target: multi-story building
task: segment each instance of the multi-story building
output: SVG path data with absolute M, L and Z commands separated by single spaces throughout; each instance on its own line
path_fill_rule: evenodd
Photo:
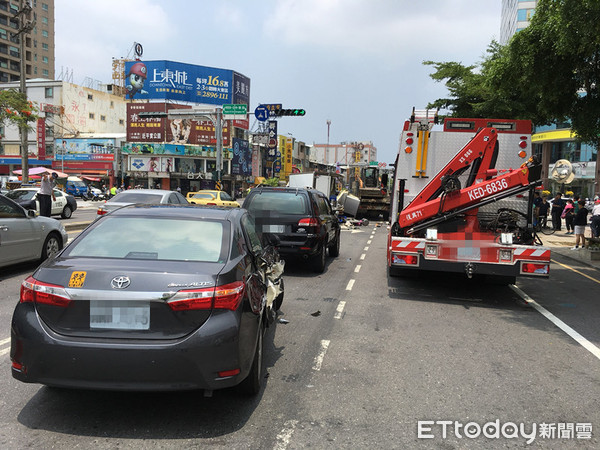
M 552 192 L 571 191 L 580 196 L 590 198 L 600 193 L 600 168 L 597 164 L 598 149 L 591 145 L 578 141 L 576 136 L 572 131 L 568 122 L 536 127 L 532 139 L 534 153 L 541 156 L 543 165 L 542 176 L 544 188 Z M 500 42 L 506 45 L 514 34 L 528 26 L 535 10 L 538 1 L 522 0 L 502 0 Z M 575 178 L 570 184 L 564 185 L 552 178 L 552 171 L 556 162 L 562 158 L 571 162 Z
M 51 166 L 66 173 L 81 175 L 94 175 L 109 180 L 120 168 L 116 150 L 124 143 L 126 134 L 126 100 L 122 97 L 100 90 L 84 87 L 66 82 L 42 79 L 33 79 L 26 82 L 28 99 L 40 110 L 37 114 L 39 118 L 30 131 L 27 138 L 29 166 Z M 12 171 L 21 167 L 21 144 L 17 126 L 6 126 L 0 144 L 0 175 L 11 175 Z M 0 89 L 18 89 L 19 81 L 1 84 Z
M 537 0 L 502 0 L 501 22 L 500 39 L 500 44 L 506 44 L 515 33 L 523 29 L 529 25 L 531 17 L 533 16 L 537 2 Z
M 55 33 L 54 0 L 20 0 L 6 1 L 0 0 L 0 82 L 18 81 L 20 77 L 21 54 L 20 39 L 24 37 L 25 47 L 25 74 L 27 79 L 36 78 L 54 79 L 55 73 Z M 33 28 L 28 32 L 16 36 L 20 26 L 20 20 L 14 16 L 27 2 L 31 7 L 31 11 L 28 15 L 28 19 L 32 22 Z

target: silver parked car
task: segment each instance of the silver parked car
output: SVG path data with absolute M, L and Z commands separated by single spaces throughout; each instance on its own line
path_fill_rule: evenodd
M 127 205 L 134 204 L 168 204 L 185 205 L 190 204 L 180 192 L 157 189 L 133 189 L 124 191 L 118 194 L 99 207 L 97 211 L 97 215 L 103 215 Z
M 54 219 L 36 215 L 34 210 L 27 211 L 21 206 L 5 196 L 0 195 L 0 267 L 27 261 L 38 259 L 42 261 L 57 254 L 67 243 L 68 236 L 62 223 Z

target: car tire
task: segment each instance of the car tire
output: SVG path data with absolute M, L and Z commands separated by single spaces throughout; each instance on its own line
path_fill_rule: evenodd
M 66 205 L 63 210 L 61 214 L 61 216 L 63 219 L 67 219 L 71 218 L 72 214 L 72 210 L 70 206 L 68 205 Z
M 320 249 L 318 253 L 314 258 L 313 263 L 313 268 L 314 272 L 319 273 L 323 273 L 325 268 L 325 262 L 326 244 L 325 246 L 324 244 L 320 246 Z
M 263 372 L 263 348 L 264 328 L 261 322 L 259 325 L 259 329 L 256 348 L 251 368 L 247 377 L 242 381 L 238 387 L 240 392 L 244 395 L 251 396 L 257 395 L 260 391 L 262 386 Z
M 339 256 L 340 246 L 340 237 L 341 233 L 339 230 L 336 235 L 335 241 L 332 244 L 328 249 L 329 251 L 329 256 L 331 257 L 335 257 Z
M 282 278 L 280 281 L 280 285 L 281 293 L 275 298 L 274 303 L 274 309 L 275 311 L 279 311 L 282 305 L 284 297 L 284 281 Z
M 62 241 L 59 235 L 55 233 L 50 233 L 46 238 L 42 249 L 41 260 L 42 262 L 51 257 L 56 255 L 62 248 Z

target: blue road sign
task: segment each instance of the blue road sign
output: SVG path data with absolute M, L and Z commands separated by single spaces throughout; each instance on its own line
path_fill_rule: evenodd
M 270 115 L 269 111 L 265 106 L 261 105 L 259 105 L 255 110 L 254 114 L 255 114 L 256 119 L 262 122 L 267 121 Z

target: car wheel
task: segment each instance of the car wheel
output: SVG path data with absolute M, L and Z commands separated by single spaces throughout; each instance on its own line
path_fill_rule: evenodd
M 329 248 L 329 256 L 334 257 L 335 257 L 339 256 L 340 244 L 340 236 L 341 232 L 339 230 L 336 236 L 336 237 L 336 238 L 332 245 Z
M 67 219 L 71 218 L 72 214 L 72 210 L 70 206 L 68 205 L 66 205 L 63 210 L 61 214 L 61 216 L 63 219 Z
M 62 248 L 62 242 L 58 235 L 54 233 L 50 233 L 47 237 L 44 243 L 42 250 L 41 260 L 44 261 L 50 257 L 55 256 Z
M 321 245 L 319 252 L 314 259 L 313 268 L 314 271 L 318 273 L 323 273 L 325 268 L 325 261 L 326 245 Z
M 257 344 L 251 368 L 247 378 L 243 380 L 239 387 L 240 392 L 245 395 L 255 395 L 259 393 L 262 386 L 263 358 L 263 344 L 264 328 L 261 322 L 259 326 Z
M 284 297 L 284 282 L 282 278 L 280 281 L 280 286 L 281 292 L 275 299 L 274 303 L 274 307 L 275 311 L 279 311 L 282 305 L 282 304 Z

